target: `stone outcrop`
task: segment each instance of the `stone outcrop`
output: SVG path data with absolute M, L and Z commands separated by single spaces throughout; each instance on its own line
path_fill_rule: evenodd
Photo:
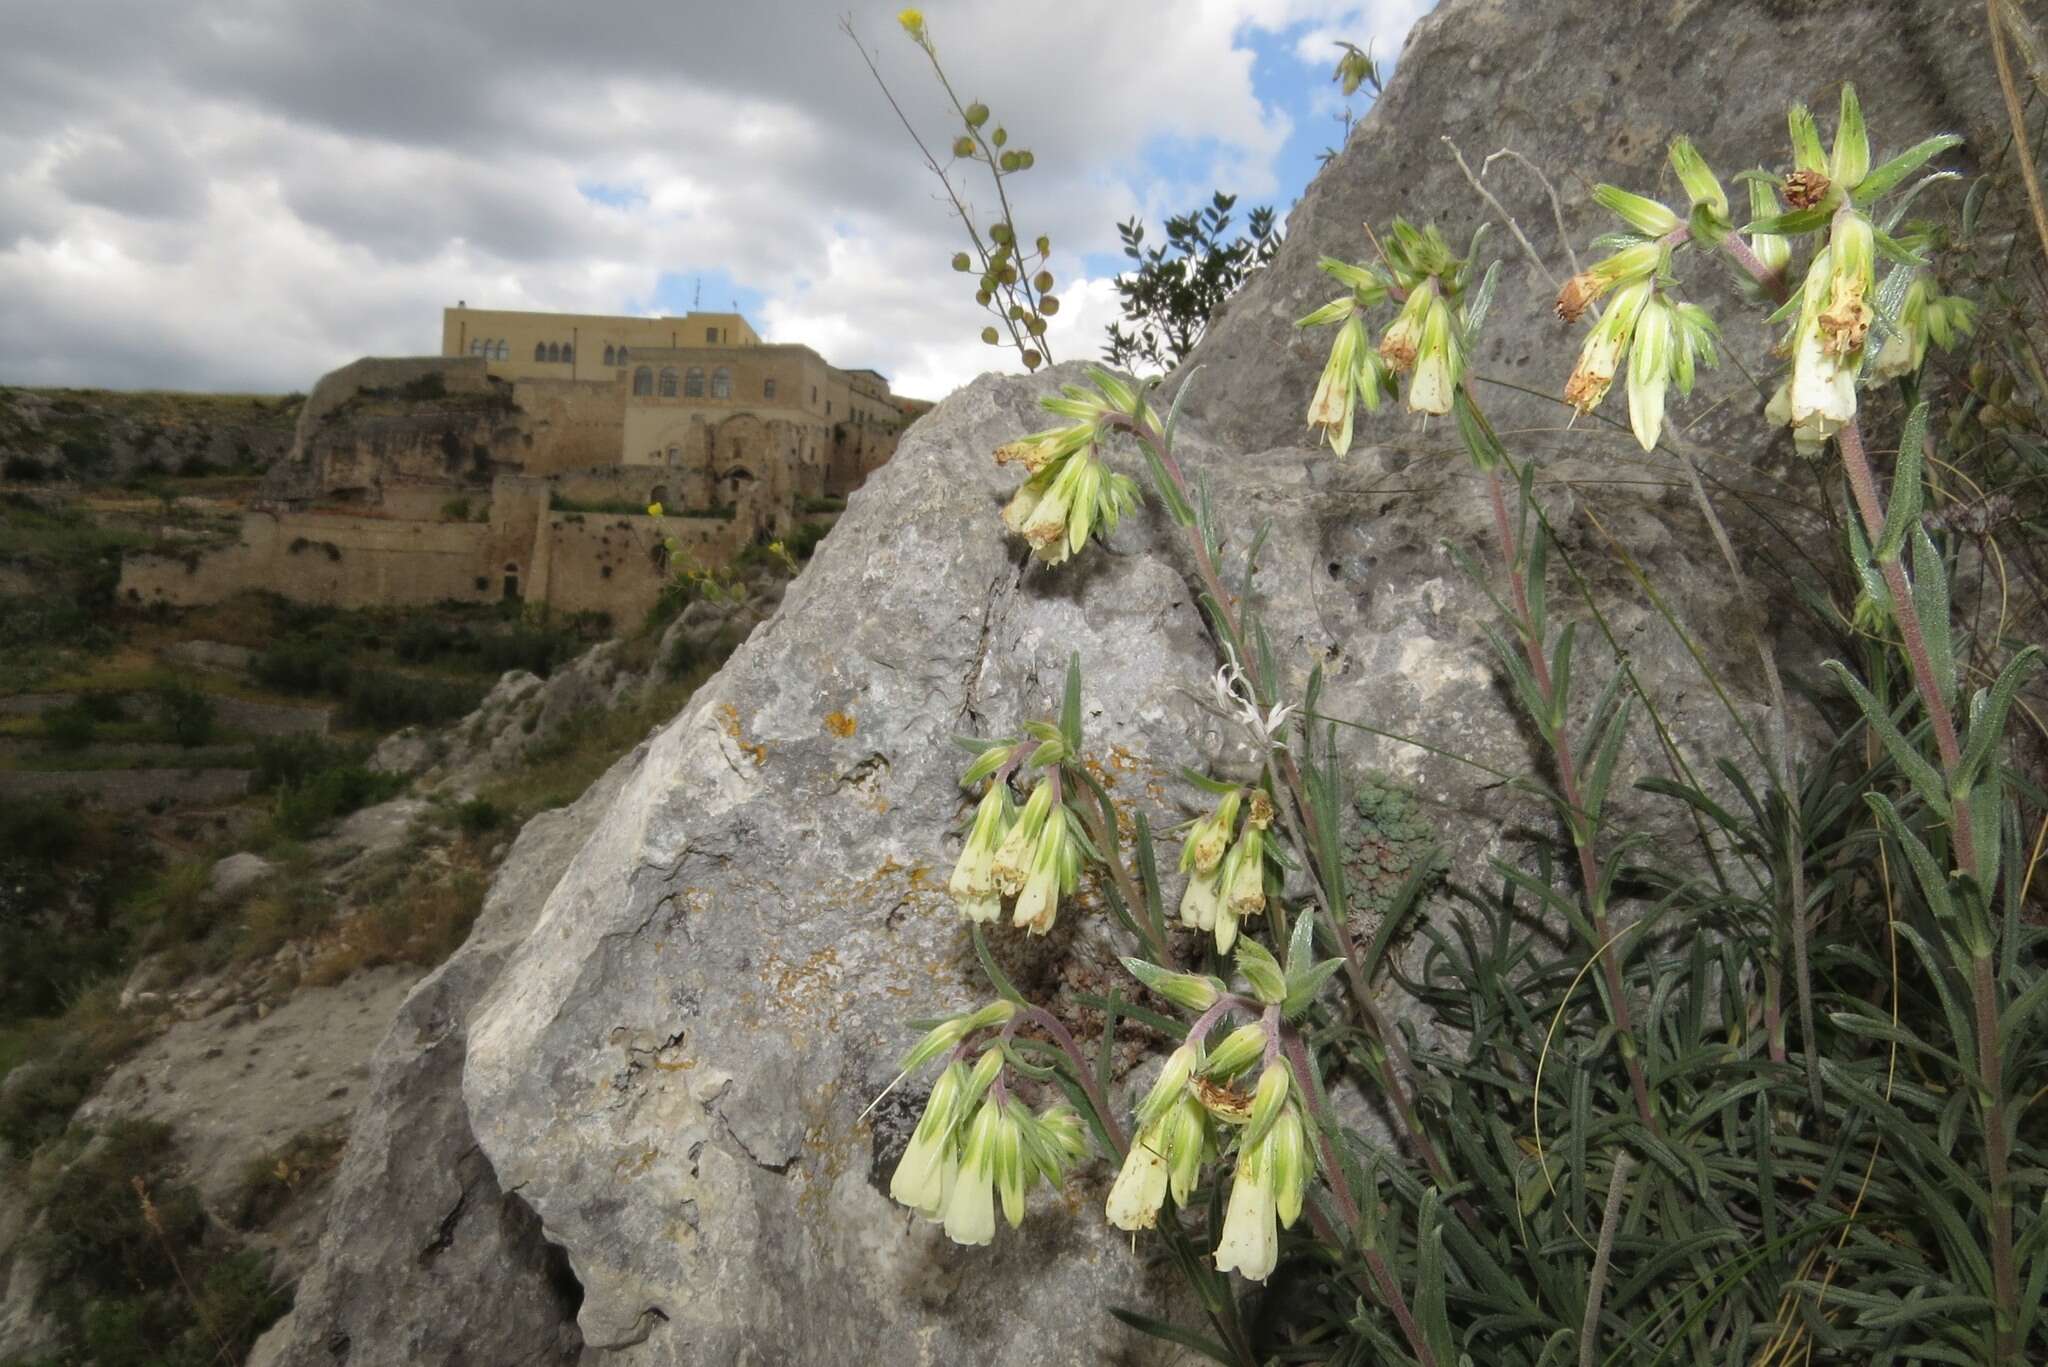
M 12 388 L 0 386 L 0 477 L 9 481 L 47 478 L 116 481 L 145 473 L 196 474 L 210 471 L 267 469 L 290 450 L 299 402 L 296 397 L 277 398 Z
M 1552 395 L 1560 393 L 1583 331 L 1559 323 L 1550 308 L 1573 263 L 1556 224 L 1559 213 L 1584 264 L 1591 239 L 1620 225 L 1589 193 L 1601 180 L 1684 202 L 1665 155 L 1673 136 L 1691 135 L 1738 203 L 1747 205 L 1733 175 L 1749 167 L 1789 168 L 1785 107 L 1803 99 L 1831 134 L 1840 83 L 1852 80 L 1861 93 L 1877 159 L 1939 131 L 1965 134 L 1968 144 L 1941 164 L 1969 168 L 1976 153 L 1994 154 L 2008 136 L 1981 5 L 1924 0 L 1630 4 L 1449 0 L 1417 23 L 1388 88 L 1332 167 L 1319 175 L 1289 216 L 1286 233 L 1297 244 L 1232 298 L 1184 369 L 1204 367 L 1185 408 L 1219 438 L 1250 447 L 1305 439 L 1303 376 L 1314 376 L 1328 347 L 1328 330 L 1299 331 L 1294 321 L 1342 291 L 1317 266 L 1318 255 L 1371 259 L 1364 224 L 1381 233 L 1394 216 L 1437 223 L 1460 251 L 1483 220 L 1493 223 L 1485 253 L 1502 261 L 1502 277 L 1475 365 L 1481 374 Z M 1750 444 L 1763 399 L 1735 366 L 1704 373 L 1696 398 L 1674 410 L 1684 420 L 1711 415 L 1695 437 Z M 1731 273 L 1702 260 L 1683 267 L 1741 357 L 1759 357 L 1775 337 L 1760 325 L 1765 310 L 1736 306 Z M 1480 395 L 1503 428 L 1518 430 L 1526 450 L 1570 416 L 1559 404 L 1488 384 Z M 1485 171 L 1484 182 L 1546 264 L 1538 269 L 1469 182 L 1444 138 L 1455 142 L 1475 174 L 1494 151 L 1511 148 L 1555 185 L 1559 212 L 1529 167 L 1504 157 Z M 1954 184 L 1921 198 L 1916 211 L 1955 214 L 1964 188 Z M 1617 454 L 1630 450 L 1625 416 L 1607 440 Z M 1570 441 L 1579 448 L 1599 425 L 1582 422 Z
M 1044 424 L 1036 400 L 1074 368 L 1030 379 L 983 377 L 923 419 L 860 494 L 771 618 L 679 716 L 575 805 L 523 831 L 473 942 L 416 992 L 380 1054 L 317 1267 L 258 1362 L 570 1361 L 631 1364 L 859 1362 L 884 1354 L 934 1364 L 1147 1363 L 1170 1357 L 1095 1308 L 1164 1305 L 1173 1283 L 1099 1220 L 1108 1172 L 1096 1163 L 987 1250 L 960 1250 L 886 1198 L 887 1179 L 922 1100 L 915 1078 L 869 1114 L 909 1037 L 903 1021 L 985 999 L 963 926 L 942 891 L 964 807 L 951 735 L 1008 733 L 1054 711 L 1069 654 L 1081 657 L 1088 746 L 1119 802 L 1163 830 L 1197 809 L 1178 767 L 1230 770 L 1242 748 L 1202 700 L 1218 658 L 1202 626 L 1176 529 L 1149 508 L 1066 568 L 1034 567 L 996 520 L 1015 479 L 988 460 L 997 443 Z M 1272 534 L 1251 585 L 1291 697 L 1320 663 L 1325 712 L 1471 758 L 1481 769 L 1378 735 L 1351 733 L 1346 758 L 1413 788 L 1465 876 L 1550 834 L 1539 811 L 1486 772 L 1530 767 L 1528 739 L 1511 723 L 1482 634 L 1496 612 L 1444 548 L 1488 556 L 1486 495 L 1445 435 L 1382 416 L 1348 459 L 1295 443 L 1321 357 L 1290 323 L 1331 292 L 1313 270 L 1318 254 L 1357 255 L 1359 219 L 1438 216 L 1456 235 L 1480 210 L 1437 137 L 1450 132 L 1476 157 L 1507 141 L 1554 172 L 1652 183 L 1665 137 L 1685 129 L 1724 157 L 1776 157 L 1786 98 L 1826 99 L 1840 75 L 1864 78 L 1880 142 L 1974 120 L 1988 87 L 1970 17 L 1943 3 L 1595 7 L 1452 0 L 1418 29 L 1385 99 L 1296 212 L 1282 256 L 1213 328 L 1181 451 L 1234 525 L 1233 564 L 1262 522 Z M 1613 558 L 1588 511 L 1668 596 L 1749 720 L 1766 708 L 1742 630 L 1773 625 L 1731 586 L 1680 477 L 1654 465 L 1616 482 L 1605 436 L 1547 441 L 1541 498 L 1618 648 L 1687 755 L 1740 754 L 1733 722 L 1700 684 L 1697 665 Z M 1120 981 L 1109 919 L 1084 895 L 1044 942 L 998 933 L 995 952 L 1026 990 L 1054 1004 Z M 1554 388 L 1571 341 L 1547 316 L 1549 289 L 1497 234 L 1508 265 L 1480 367 Z M 1545 203 L 1498 165 L 1503 197 L 1540 247 L 1556 251 Z M 1729 480 L 1771 478 L 1772 439 L 1745 424 Z M 1614 790 L 1662 763 L 1653 735 L 1639 727 Z M 1578 676 L 1588 690 L 1613 666 L 1587 621 Z M 1624 799 L 1637 823 L 1671 819 L 1644 798 Z M 1806 643 L 1778 640 L 1779 658 L 1804 668 Z M 1820 535 L 1786 511 L 1780 535 Z M 1576 241 L 1592 215 L 1566 205 Z

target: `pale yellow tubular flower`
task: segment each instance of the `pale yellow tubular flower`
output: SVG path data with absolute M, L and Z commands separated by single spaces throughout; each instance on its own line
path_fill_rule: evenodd
M 1580 413 L 1588 412 L 1603 401 L 1615 378 L 1640 314 L 1652 292 L 1653 282 L 1645 276 L 1624 286 L 1587 337 L 1577 363 L 1566 384 L 1564 398 Z
M 1671 307 L 1659 296 L 1654 296 L 1644 307 L 1635 328 L 1629 361 L 1629 399 L 1631 428 L 1644 451 L 1653 451 L 1661 435 L 1667 390 L 1672 376 L 1673 321 Z
M 1033 857 L 1040 834 L 1052 812 L 1052 790 L 1049 782 L 1041 779 L 1030 795 L 995 853 L 991 868 L 993 878 L 1002 893 L 1013 895 L 1022 892 L 1033 863 Z
M 1397 316 L 1382 335 L 1378 348 L 1379 356 L 1394 373 L 1405 373 L 1414 366 L 1422 344 L 1424 327 L 1431 304 L 1439 297 L 1434 277 L 1424 279 L 1410 291 Z
M 1448 307 L 1440 296 L 1434 299 L 1425 316 L 1420 350 L 1407 394 L 1407 406 L 1413 412 L 1434 415 L 1451 413 L 1460 367 L 1455 342 L 1451 333 Z
M 1133 1140 L 1107 1198 L 1106 1217 L 1115 1228 L 1133 1232 L 1154 1227 L 1169 1187 L 1169 1163 L 1165 1154 L 1162 1132 L 1171 1120 L 1170 1116 L 1153 1126 L 1141 1129 Z
M 1220 873 L 1212 875 L 1197 874 L 1190 877 L 1180 903 L 1180 914 L 1183 925 L 1191 929 L 1207 931 L 1215 927 L 1218 908 L 1222 900 L 1221 877 Z
M 1311 428 L 1319 429 L 1338 455 L 1348 451 L 1356 405 L 1355 384 L 1357 355 L 1364 343 L 1364 325 L 1360 316 L 1354 311 L 1339 328 L 1308 411 L 1308 423 Z
M 949 881 L 949 892 L 959 902 L 994 897 L 999 890 L 994 874 L 994 863 L 997 849 L 1007 831 L 1011 815 L 1011 805 L 1004 782 L 992 782 L 978 805 L 975 818 Z
M 1277 1204 L 1267 1173 L 1266 1140 L 1239 1154 L 1235 1176 L 1215 1254 L 1215 1262 L 1218 1272 L 1235 1270 L 1250 1281 L 1264 1282 L 1276 1268 L 1278 1255 Z
M 946 1236 L 961 1245 L 986 1245 L 993 1241 L 995 1222 L 994 1199 L 994 1167 L 999 1108 L 988 1101 L 975 1114 L 944 1209 L 943 1220 Z

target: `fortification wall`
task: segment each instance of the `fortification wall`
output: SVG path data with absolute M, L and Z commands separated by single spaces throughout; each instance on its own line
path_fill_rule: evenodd
M 539 566 L 536 591 L 553 610 L 564 612 L 606 612 L 620 629 L 636 625 L 652 607 L 670 573 L 670 561 L 657 552 L 665 537 L 675 542 L 679 556 L 700 567 L 724 564 L 749 542 L 751 533 L 738 522 L 718 518 L 664 517 L 555 513 L 549 515 L 544 550 L 535 556 Z
M 532 443 L 523 458 L 523 471 L 531 476 L 617 464 L 622 443 L 625 386 L 608 376 L 602 380 L 519 379 L 514 385 L 513 402 L 525 414 Z
M 187 606 L 215 602 L 249 587 L 264 587 L 297 601 L 356 608 L 381 604 L 420 605 L 447 600 L 490 601 L 504 594 L 504 575 L 524 576 L 533 546 L 531 526 L 417 522 L 316 513 L 246 514 L 240 544 L 219 550 L 178 555 L 132 554 L 124 562 L 119 591 L 130 602 Z

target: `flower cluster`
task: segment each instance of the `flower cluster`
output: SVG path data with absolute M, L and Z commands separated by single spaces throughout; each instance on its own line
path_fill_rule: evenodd
M 1276 813 L 1264 791 L 1253 789 L 1246 803 L 1244 791 L 1233 789 L 1222 795 L 1215 810 L 1190 827 L 1181 853 L 1180 870 L 1190 876 L 1180 904 L 1181 923 L 1192 929 L 1214 933 L 1218 953 L 1228 954 L 1237 938 L 1240 920 L 1263 912 L 1266 906 L 1265 875 L 1266 833 Z M 1242 831 L 1238 832 L 1239 807 L 1246 807 Z
M 1106 423 L 1128 420 L 1148 424 L 1152 416 L 1144 400 L 1125 381 L 1098 368 L 1090 371 L 1098 395 L 1076 385 L 1063 385 L 1061 394 L 1040 401 L 1047 410 L 1077 420 L 1069 425 L 1035 433 L 1000 447 L 995 454 L 998 464 L 1022 463 L 1028 476 L 1002 511 L 1006 527 L 1029 542 L 1033 554 L 1048 565 L 1059 565 L 1083 547 L 1093 533 L 1109 534 L 1138 499 L 1137 485 L 1129 477 L 1113 471 L 1100 458 L 1097 447 Z
M 1059 799 L 1057 775 L 1042 776 L 1020 810 L 1012 801 L 1006 779 L 995 779 L 978 805 L 975 818 L 948 885 L 963 915 L 975 922 L 998 920 L 1002 897 L 1015 898 L 1011 923 L 1034 934 L 1043 934 L 1054 925 L 1061 897 L 1072 893 L 1078 884 L 1085 844 L 1073 815 Z
M 1351 290 L 1297 321 L 1297 327 L 1340 325 L 1308 413 L 1309 426 L 1319 429 L 1338 455 L 1349 451 L 1358 404 L 1376 412 L 1384 397 L 1398 392 L 1401 375 L 1409 376 L 1406 403 L 1412 412 L 1439 415 L 1450 413 L 1464 367 L 1461 327 L 1455 309 L 1463 288 L 1468 262 L 1454 255 L 1435 226 L 1419 229 L 1399 218 L 1392 225 L 1382 265 L 1354 264 L 1323 257 L 1320 268 Z M 1383 333 L 1376 349 L 1369 344 L 1365 321 L 1367 310 L 1391 299 L 1400 301 L 1400 312 Z
M 1278 1261 L 1277 1225 L 1291 1227 L 1300 1213 L 1308 1180 L 1315 1168 L 1305 1119 L 1288 1068 L 1274 1056 L 1276 1042 L 1266 1022 L 1243 1025 L 1207 1055 L 1193 1035 L 1172 1053 L 1136 1112 L 1137 1132 L 1107 1199 L 1106 1216 L 1115 1227 L 1130 1231 L 1154 1227 L 1169 1191 L 1178 1207 L 1186 1205 L 1204 1163 L 1218 1157 L 1225 1128 L 1238 1128 L 1235 1182 L 1215 1251 L 1217 1270 L 1237 1270 L 1250 1280 L 1265 1281 Z M 1229 1085 L 1263 1058 L 1267 1061 L 1250 1095 Z
M 1068 1106 L 1056 1103 L 1036 1113 L 1007 1091 L 1004 1080 L 1005 1055 L 1001 1044 L 984 1049 L 970 1070 L 956 1053 L 935 1082 L 923 1113 L 891 1180 L 891 1197 L 944 1227 L 946 1235 L 958 1244 L 985 1245 L 993 1240 L 997 1196 L 1013 1229 L 1023 1221 L 1025 1195 L 1041 1179 L 1056 1186 L 1087 1149 L 1079 1115 Z M 956 1021 L 981 1020 L 985 1011 Z
M 1939 294 L 1929 273 L 1914 267 L 1899 267 L 1907 276 L 1895 317 L 1891 319 L 1876 355 L 1866 363 L 1864 384 L 1880 383 L 1915 373 L 1923 366 L 1930 341 L 1945 351 L 1952 349 L 1959 339 L 1975 331 L 1975 303 L 1963 297 Z M 1889 293 L 1890 281 L 1879 293 Z
M 1567 281 L 1556 301 L 1556 312 L 1565 322 L 1575 321 L 1610 292 L 1612 300 L 1589 333 L 1565 387 L 1564 399 L 1582 414 L 1599 407 L 1627 360 L 1631 428 L 1644 450 L 1653 449 L 1661 436 L 1668 390 L 1675 382 L 1681 394 L 1690 394 L 1699 365 L 1718 364 L 1717 329 L 1711 318 L 1695 304 L 1671 301 L 1664 288 L 1674 244 L 1690 234 L 1716 240 L 1730 230 L 1726 192 L 1691 142 L 1681 138 L 1672 143 L 1669 158 L 1692 202 L 1691 227 L 1665 204 L 1605 184 L 1595 187 L 1595 198 L 1629 225 L 1619 249 Z

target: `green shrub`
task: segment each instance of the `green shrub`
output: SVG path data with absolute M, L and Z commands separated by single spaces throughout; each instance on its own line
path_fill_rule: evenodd
M 76 702 L 70 702 L 44 710 L 38 721 L 44 740 L 53 749 L 69 752 L 85 749 L 96 737 L 97 725 L 90 711 Z
M 177 1156 L 169 1128 L 152 1121 L 118 1120 L 66 1165 L 32 1183 L 30 1199 L 40 1223 L 27 1244 L 47 1277 L 38 1305 L 53 1314 L 68 1345 L 64 1358 L 106 1367 L 197 1367 L 242 1359 L 258 1335 L 289 1307 L 289 1297 L 275 1290 L 261 1258 L 212 1225 L 192 1188 L 175 1179 Z
M 355 670 L 347 688 L 345 717 L 353 724 L 389 731 L 409 725 L 441 723 L 464 716 L 480 702 L 483 690 L 473 685 L 418 678 L 387 672 Z
M 401 775 L 377 773 L 357 764 L 342 764 L 321 771 L 299 782 L 279 788 L 273 810 L 273 819 L 277 832 L 292 839 L 307 839 L 336 819 L 395 795 L 404 789 L 406 781 Z
M 508 814 L 495 804 L 485 798 L 472 798 L 462 803 L 456 810 L 457 825 L 465 835 L 475 837 L 494 831 L 504 824 Z
M 172 682 L 156 689 L 156 699 L 165 731 L 176 744 L 188 748 L 204 745 L 214 737 L 216 723 L 216 706 L 209 696 L 183 682 Z

